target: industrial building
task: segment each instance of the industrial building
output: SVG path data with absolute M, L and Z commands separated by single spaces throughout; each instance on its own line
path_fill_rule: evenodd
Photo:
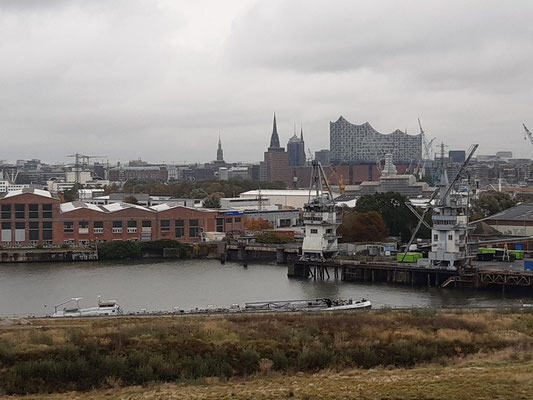
M 424 182 L 418 182 L 415 176 L 411 174 L 398 174 L 396 167 L 393 163 L 391 153 L 385 156 L 385 164 L 380 177 L 377 181 L 367 181 L 355 186 L 348 186 L 346 189 L 346 194 L 358 197 L 365 195 L 370 195 L 378 193 L 396 192 L 408 197 L 419 197 L 421 196 L 430 197 L 436 188 L 430 187 L 428 183 Z
M 17 192 L 9 192 L 0 198 L 0 223 L 1 227 L 0 244 L 4 247 L 23 247 L 39 245 L 85 245 L 115 241 L 129 241 L 171 239 L 186 242 L 200 242 L 206 232 L 235 233 L 244 231 L 244 215 L 237 211 L 228 211 L 193 208 L 174 204 L 164 204 L 148 207 L 120 202 L 101 206 L 78 201 L 61 204 L 59 198 L 52 196 L 49 191 L 25 189 Z
M 270 201 L 268 203 L 282 209 L 287 208 L 302 209 L 305 203 L 309 202 L 309 190 L 302 189 L 300 190 L 279 190 L 271 189 L 269 190 L 251 190 L 240 194 L 239 197 L 245 199 L 255 199 L 259 198 Z
M 520 204 L 481 220 L 503 234 L 509 236 L 533 236 L 533 203 L 529 202 Z

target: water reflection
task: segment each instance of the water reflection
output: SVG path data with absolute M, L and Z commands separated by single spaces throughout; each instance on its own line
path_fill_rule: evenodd
M 152 310 L 170 310 L 174 307 L 188 308 L 201 307 L 211 304 L 221 306 L 251 301 L 318 298 L 369 298 L 375 307 L 412 307 L 499 306 L 519 304 L 521 296 L 513 295 L 502 296 L 499 292 L 426 288 L 413 288 L 409 286 L 391 286 L 384 284 L 370 284 L 286 278 L 286 267 L 274 264 L 252 263 L 245 269 L 240 264 L 230 263 L 222 265 L 217 260 L 197 260 L 185 261 L 146 260 L 138 262 L 124 261 L 120 262 L 23 264 L 0 264 L 0 315 L 45 315 L 53 312 L 53 305 L 71 297 L 83 297 L 82 305 L 87 306 L 96 304 L 98 294 L 105 298 L 116 298 L 125 311 Z M 533 303 L 533 297 L 529 296 L 524 301 Z

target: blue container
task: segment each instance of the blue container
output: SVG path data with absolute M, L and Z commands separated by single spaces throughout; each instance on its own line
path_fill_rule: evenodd
M 523 244 L 521 243 L 516 243 L 515 245 L 515 249 L 518 250 L 523 250 Z
M 524 270 L 528 270 L 533 271 L 533 260 L 524 260 Z

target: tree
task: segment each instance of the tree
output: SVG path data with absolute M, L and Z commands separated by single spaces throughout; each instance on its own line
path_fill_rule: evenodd
M 338 232 L 342 235 L 341 241 L 346 242 L 376 241 L 380 241 L 384 239 L 388 236 L 388 228 L 382 216 L 378 213 L 374 211 L 364 213 L 360 213 L 355 211 L 352 211 L 344 215 L 343 222 L 339 228 Z
M 203 198 L 207 197 L 208 193 L 202 189 L 200 188 L 196 188 L 192 190 L 191 191 L 189 195 L 190 198 L 197 198 L 195 199 Z
M 123 201 L 126 203 L 137 205 L 138 203 L 138 201 L 136 197 L 132 195 L 131 196 L 125 197 Z
M 484 192 L 478 197 L 480 198 L 472 200 L 472 221 L 490 216 L 516 205 L 516 200 L 512 199 L 507 193 L 501 192 Z
M 203 207 L 206 208 L 214 209 L 219 208 L 221 207 L 220 198 L 211 196 L 210 196 L 203 200 Z
M 63 202 L 71 202 L 76 200 L 80 197 L 78 195 L 78 191 L 81 187 L 82 186 L 76 183 L 75 183 L 73 187 L 64 191 L 62 196 Z
M 373 195 L 364 195 L 358 200 L 354 210 L 362 213 L 374 211 L 380 214 L 383 218 L 388 228 L 389 234 L 395 236 L 400 236 L 402 241 L 408 241 L 418 221 L 415 215 L 409 210 L 405 204 L 407 198 L 399 193 L 392 192 L 386 193 L 377 193 Z M 419 232 L 418 237 L 429 237 L 430 233 L 427 228 L 422 227 Z
M 260 218 L 250 218 L 246 219 L 245 224 L 245 228 L 250 231 L 261 231 L 267 229 L 271 229 L 273 228 L 273 224 L 259 217 Z

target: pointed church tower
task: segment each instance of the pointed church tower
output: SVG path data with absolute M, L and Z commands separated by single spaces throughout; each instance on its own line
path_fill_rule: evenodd
M 224 163 L 223 151 L 222 146 L 220 134 L 219 133 L 219 138 L 217 152 L 217 156 L 216 161 L 220 163 Z
M 279 136 L 278 137 L 276 118 L 276 114 L 274 113 L 273 123 L 273 127 L 270 141 L 270 145 L 268 149 L 269 152 L 284 151 L 284 148 L 280 147 Z

